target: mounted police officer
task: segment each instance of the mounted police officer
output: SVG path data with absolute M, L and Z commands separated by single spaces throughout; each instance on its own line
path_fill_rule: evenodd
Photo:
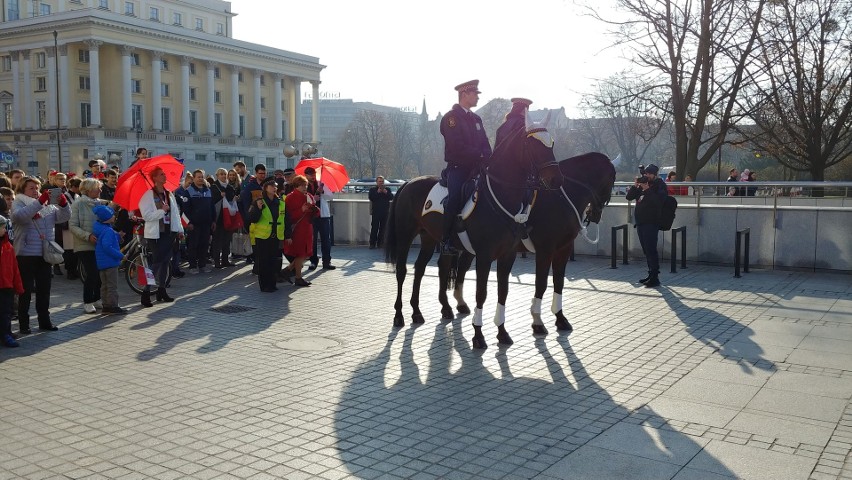
M 442 118 L 440 130 L 445 142 L 445 159 L 447 166 L 443 173 L 447 181 L 448 196 L 445 208 L 443 237 L 441 245 L 443 254 L 453 254 L 457 252 L 450 241 L 456 219 L 462 207 L 462 187 L 465 182 L 476 175 L 492 153 L 491 147 L 481 118 L 470 110 L 477 105 L 479 99 L 478 80 L 471 80 L 455 87 L 460 101 Z
M 498 127 L 495 139 L 495 148 L 503 142 L 507 137 L 517 130 L 522 129 L 526 129 L 528 118 L 527 120 L 528 110 L 533 100 L 522 98 L 511 98 L 512 106 L 510 111 L 506 116 L 503 124 Z

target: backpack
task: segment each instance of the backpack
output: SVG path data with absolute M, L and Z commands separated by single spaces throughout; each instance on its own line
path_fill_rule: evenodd
M 667 231 L 671 229 L 675 218 L 676 217 L 677 201 L 672 195 L 666 195 L 663 199 L 660 214 L 660 231 Z

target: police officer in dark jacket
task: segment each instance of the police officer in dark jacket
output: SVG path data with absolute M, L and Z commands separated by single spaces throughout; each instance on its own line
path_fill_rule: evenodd
M 511 98 L 512 106 L 511 111 L 507 114 L 503 124 L 498 127 L 495 139 L 495 148 L 503 142 L 515 131 L 521 129 L 526 129 L 527 113 L 532 101 L 524 98 Z
M 636 183 L 627 191 L 626 200 L 636 200 L 634 213 L 635 217 L 635 226 L 648 266 L 648 276 L 638 281 L 648 288 L 660 286 L 659 275 L 659 259 L 657 247 L 660 221 L 660 215 L 664 197 L 668 195 L 665 182 L 657 176 L 659 170 L 656 165 L 651 164 L 646 167 L 640 169 L 642 176 L 636 179 Z
M 444 226 L 442 244 L 442 253 L 453 254 L 457 251 L 451 244 L 451 236 L 454 224 L 462 206 L 462 187 L 465 182 L 476 175 L 483 164 L 491 156 L 492 152 L 481 118 L 470 110 L 477 105 L 479 99 L 478 80 L 473 80 L 456 86 L 455 89 L 458 93 L 459 101 L 441 120 L 440 130 L 445 142 L 445 159 L 447 166 L 444 171 L 448 189 L 448 196 L 444 216 Z

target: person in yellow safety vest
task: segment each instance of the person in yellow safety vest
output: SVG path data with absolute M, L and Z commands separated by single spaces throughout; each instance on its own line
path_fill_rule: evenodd
M 276 276 L 282 267 L 282 249 L 284 240 L 290 237 L 290 226 L 286 218 L 285 201 L 277 196 L 277 185 L 273 177 L 262 182 L 262 193 L 261 197 L 252 202 L 247 213 L 247 219 L 250 223 L 249 232 L 255 246 L 255 262 L 257 266 L 258 281 L 261 292 L 273 292 L 279 290 L 276 286 Z

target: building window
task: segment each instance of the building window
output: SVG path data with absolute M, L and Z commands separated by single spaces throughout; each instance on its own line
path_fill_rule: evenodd
M 197 99 L 197 88 L 195 87 L 190 87 L 189 90 L 189 99 L 192 101 L 196 101 Z
M 11 56 L 7 55 L 0 57 L 1 59 L 2 57 L 2 70 L 5 72 L 11 71 L 11 67 L 12 63 Z
M 166 132 L 171 132 L 170 121 L 170 108 L 164 107 L 161 110 L 162 130 Z
M 149 18 L 150 20 L 159 22 L 159 8 L 155 7 L 150 7 L 150 11 Z
M 43 52 L 39 52 L 37 53 L 36 54 L 36 62 L 37 68 L 46 68 L 46 54 Z
M 196 153 L 195 156 L 195 160 L 198 161 L 202 162 L 206 162 L 207 158 L 207 156 L 206 154 Z
M 50 15 L 51 13 L 51 5 L 43 3 L 40 4 L 39 14 L 42 15 Z
M 238 97 L 238 104 L 241 106 L 245 105 L 244 104 L 244 96 L 243 94 L 239 94 Z
M 214 91 L 214 103 L 219 104 L 221 104 L 221 92 L 219 91 Z
M 38 121 L 38 129 L 47 129 L 46 108 L 46 101 L 37 101 Z
M 199 18 L 196 18 L 195 23 L 195 29 L 199 31 L 203 31 L 204 30 L 203 25 L 203 19 Z
M 13 105 L 10 103 L 2 104 L 3 108 L 3 117 L 5 120 L 5 130 L 12 130 L 14 117 L 13 114 L 13 108 L 12 110 Z
M 265 109 L 266 107 L 266 102 L 265 97 L 261 97 L 260 100 L 260 105 L 261 109 Z
M 87 103 L 81 103 L 80 113 L 81 127 L 87 127 L 91 125 L 91 104 Z
M 37 82 L 37 86 L 36 91 L 39 92 L 43 92 L 47 90 L 47 81 L 46 77 L 42 76 L 38 76 L 40 77 L 36 77 Z
M 219 35 L 224 35 L 224 25 L 221 23 L 217 23 L 217 27 L 216 34 Z
M 169 84 L 163 83 L 161 85 L 161 96 L 164 97 L 169 97 L 170 87 L 169 89 Z
M 259 78 L 260 78 L 260 84 L 261 86 L 265 86 L 265 75 L 261 74 Z
M 131 65 L 134 66 L 140 66 L 141 62 L 140 55 L 137 53 L 132 53 L 130 54 L 131 60 Z
M 79 50 L 78 53 L 78 61 L 81 63 L 89 63 L 90 59 L 90 57 L 89 50 Z
M 245 116 L 241 115 L 239 117 L 239 136 L 244 138 L 245 136 Z
M 220 136 L 222 135 L 222 114 L 220 113 L 214 113 L 214 134 Z
M 190 131 L 193 135 L 198 133 L 198 126 L 197 128 L 198 123 L 197 119 L 198 115 L 198 112 L 194 110 L 190 110 L 189 114 L 190 126 Z
M 178 12 L 174 12 L 173 15 L 173 24 L 179 26 L 183 25 L 182 24 L 182 14 Z
M 221 78 L 221 71 L 219 67 L 214 67 L 213 72 L 214 70 L 214 78 L 219 79 Z
M 109 9 L 109 0 L 99 0 L 99 8 L 102 9 Z
M 132 113 L 132 123 L 134 127 L 141 129 L 144 121 L 143 116 L 143 109 L 142 105 L 137 104 L 133 104 L 131 109 Z
M 261 118 L 260 126 L 261 128 L 261 138 L 267 138 L 266 129 L 267 122 L 265 118 Z
M 131 82 L 131 89 L 132 93 L 141 94 L 142 92 L 141 84 L 141 80 L 136 79 L 132 79 Z
M 169 71 L 169 64 L 167 59 L 161 59 L 161 70 Z
M 135 16 L 135 6 L 134 2 L 130 2 L 129 1 L 125 2 L 125 15 L 131 16 Z
M 190 62 L 188 66 L 189 66 L 189 71 L 190 75 L 196 75 L 196 67 L 195 63 L 191 62 Z
M 244 82 L 244 78 L 243 73 L 244 72 L 240 71 L 238 73 L 238 80 L 240 83 Z
M 283 99 L 281 102 L 280 108 L 282 112 L 285 111 L 285 102 Z
M 7 2 L 7 20 L 17 20 L 20 18 L 20 14 L 18 2 L 16 1 Z
M 91 90 L 90 80 L 90 76 L 79 76 L 79 89 L 82 90 Z

